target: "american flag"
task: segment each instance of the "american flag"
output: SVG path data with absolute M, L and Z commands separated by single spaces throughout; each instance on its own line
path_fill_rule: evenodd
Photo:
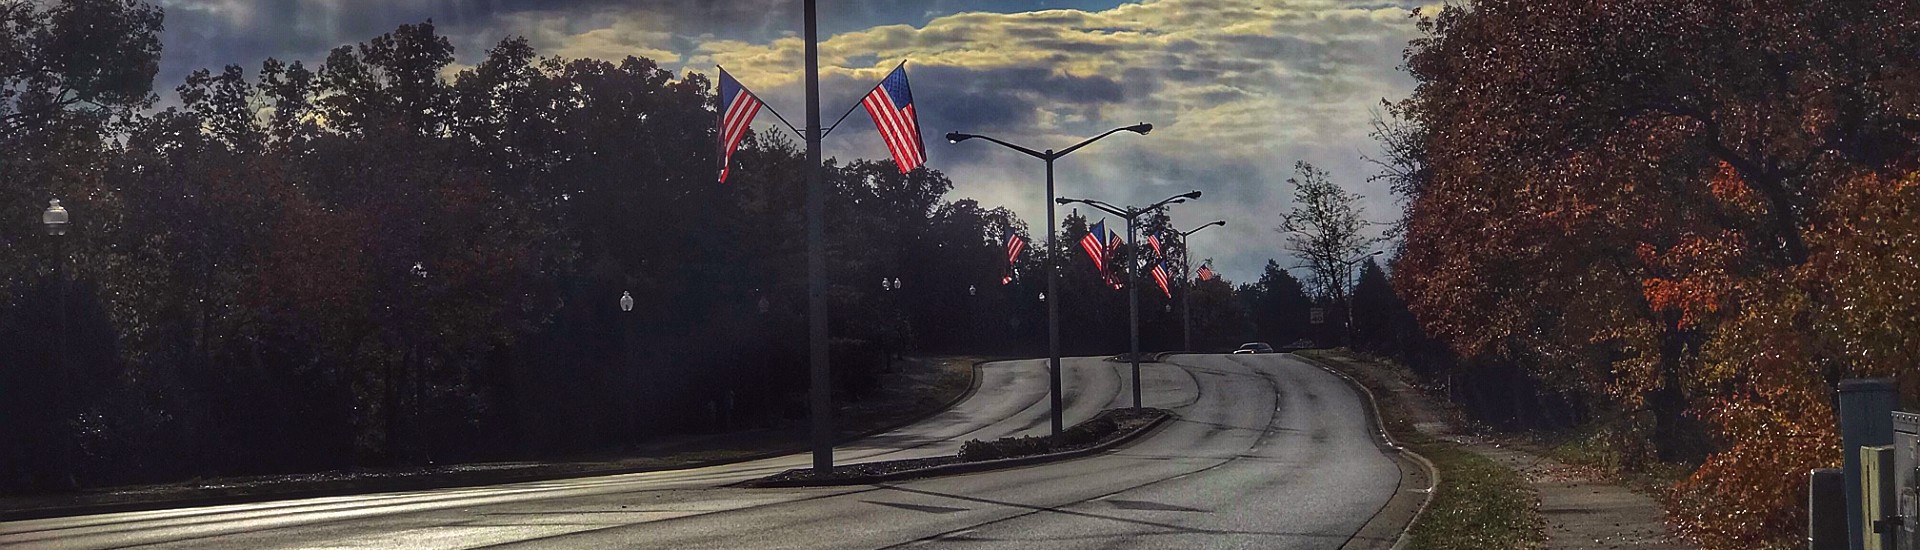
M 1115 232 L 1110 230 L 1106 232 L 1108 236 L 1105 241 L 1106 247 L 1110 255 L 1113 251 L 1117 251 L 1124 242 L 1122 238 Z M 1103 274 L 1107 279 L 1108 284 L 1115 290 L 1119 290 L 1125 287 L 1125 278 L 1121 277 L 1114 273 L 1103 270 Z
M 720 72 L 719 92 L 718 153 L 720 167 L 718 178 L 719 182 L 725 183 L 729 173 L 730 158 L 751 127 L 752 121 L 764 104 L 750 91 L 743 86 L 722 68 Z
M 1009 284 L 1014 280 L 1013 266 L 1016 263 L 1020 253 L 1025 249 L 1025 241 L 1009 228 L 1006 233 L 1006 247 L 1008 264 L 1005 272 L 1003 275 L 1002 285 Z
M 904 173 L 925 164 L 925 154 L 907 77 L 902 63 L 875 87 L 863 100 L 863 104 L 874 122 L 900 170 Z
M 1105 229 L 1104 220 L 1090 227 L 1088 232 L 1082 238 L 1080 243 L 1084 251 L 1092 258 L 1096 270 L 1105 275 L 1106 269 L 1105 262 L 1109 239 L 1102 238 L 1109 233 Z
M 1152 277 L 1161 288 L 1168 298 L 1171 298 L 1170 283 L 1170 279 L 1168 270 L 1164 261 L 1157 261 L 1151 272 Z
M 1198 279 L 1202 281 L 1212 280 L 1216 275 L 1209 265 L 1204 265 L 1199 268 L 1196 274 Z
M 1147 238 L 1150 245 L 1155 254 L 1156 257 L 1163 257 L 1162 246 L 1161 242 L 1157 235 L 1150 233 Z

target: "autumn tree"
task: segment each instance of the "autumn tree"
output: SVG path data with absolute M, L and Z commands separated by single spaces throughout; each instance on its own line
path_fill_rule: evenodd
M 1891 247 L 1868 255 L 1889 263 L 1852 261 L 1905 207 L 1920 128 L 1911 116 L 1920 64 L 1900 52 L 1920 42 L 1920 20 L 1878 16 L 1912 9 L 1898 1 L 1743 4 L 1638 1 L 1598 3 L 1489 0 L 1445 8 L 1420 20 L 1427 36 L 1409 46 L 1406 66 L 1420 84 L 1413 96 L 1390 110 L 1409 127 L 1386 126 L 1396 187 L 1408 197 L 1405 250 L 1394 267 L 1396 286 L 1426 330 L 1463 356 L 1526 364 L 1541 378 L 1612 405 L 1619 449 L 1630 461 L 1657 459 L 1702 465 L 1674 494 L 1672 514 L 1686 534 L 1714 549 L 1788 544 L 1803 527 L 1804 471 L 1838 460 L 1829 394 L 1841 378 L 1898 374 L 1905 366 L 1890 361 L 1908 329 L 1872 329 L 1869 340 L 1841 319 L 1898 318 L 1902 305 L 1842 300 L 1864 285 L 1914 282 Z

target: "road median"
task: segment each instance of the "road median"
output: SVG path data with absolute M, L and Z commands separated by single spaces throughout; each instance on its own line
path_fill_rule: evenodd
M 1106 451 L 1133 441 L 1157 428 L 1173 417 L 1171 412 L 1158 409 L 1110 409 L 1055 436 L 1004 438 L 992 441 L 969 440 L 955 456 L 873 462 L 839 466 L 825 476 L 817 476 L 809 469 L 794 469 L 744 484 L 750 487 L 775 488 L 861 485 L 920 478 L 964 474 L 1019 467 L 1088 456 Z

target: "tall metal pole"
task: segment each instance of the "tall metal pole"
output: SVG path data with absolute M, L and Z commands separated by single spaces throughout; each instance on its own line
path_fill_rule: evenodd
M 1183 324 L 1183 349 L 1190 352 L 1194 351 L 1191 342 L 1191 322 L 1190 297 L 1196 283 L 1191 278 L 1190 253 L 1190 246 L 1184 236 L 1181 243 L 1183 252 L 1182 262 L 1183 270 L 1182 279 L 1184 283 L 1182 298 Z
M 828 305 L 825 299 L 824 212 L 824 186 L 820 172 L 822 158 L 820 134 L 821 128 L 819 105 L 818 48 L 816 0 L 804 0 L 805 71 L 807 167 L 807 223 L 809 336 L 811 377 L 811 434 L 814 472 L 822 476 L 832 472 L 831 383 L 827 326 Z
M 1138 322 L 1138 249 L 1136 239 L 1136 227 L 1135 218 L 1143 212 L 1131 211 L 1127 217 L 1129 256 L 1128 274 L 1130 321 L 1130 350 L 1133 385 L 1132 391 L 1133 407 L 1137 409 L 1142 406 L 1142 393 L 1140 379 L 1140 354 Z
M 1046 293 L 1053 298 L 1047 301 L 1048 307 L 1049 361 L 1051 434 L 1058 435 L 1063 432 L 1063 408 L 1059 319 L 1059 303 L 1061 298 L 1057 290 L 1058 251 L 1056 239 L 1057 224 L 1055 218 L 1056 214 L 1054 174 L 1054 150 L 1048 149 L 1043 153 L 1046 166 L 1047 217 L 1048 237 L 1047 278 Z
M 1345 324 L 1345 340 L 1346 344 L 1349 349 L 1355 349 L 1356 347 L 1353 341 L 1353 318 L 1354 314 L 1353 299 L 1353 295 L 1351 290 L 1344 290 L 1343 294 L 1346 307 Z M 1343 276 L 1342 284 L 1344 285 L 1352 278 Z

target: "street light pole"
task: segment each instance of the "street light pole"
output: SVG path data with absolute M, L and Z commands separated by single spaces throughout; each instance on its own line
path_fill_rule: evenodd
M 1193 234 L 1210 227 L 1227 225 L 1227 221 L 1221 220 L 1206 224 L 1188 231 L 1181 232 L 1183 279 L 1186 283 L 1182 298 L 1183 322 L 1183 346 L 1186 351 L 1194 351 L 1191 341 L 1191 321 L 1190 300 L 1191 294 L 1197 282 L 1191 279 L 1190 250 L 1190 245 L 1187 238 Z
M 1138 247 L 1135 239 L 1137 218 L 1171 204 L 1182 203 L 1189 199 L 1198 199 L 1202 193 L 1197 190 L 1167 198 L 1143 208 L 1122 208 L 1098 200 L 1061 198 L 1054 200 L 1058 204 L 1081 203 L 1121 217 L 1126 220 L 1128 230 L 1129 270 L 1130 359 L 1133 382 L 1133 408 L 1142 408 L 1142 390 L 1140 382 L 1137 291 L 1138 284 Z
M 1354 346 L 1353 337 L 1353 318 L 1354 314 L 1353 291 L 1345 288 L 1347 281 L 1341 281 L 1346 311 L 1345 326 L 1345 340 L 1350 349 Z M 1370 253 L 1344 262 L 1342 267 L 1349 267 L 1363 260 L 1383 254 L 1384 250 L 1377 250 Z M 1356 278 L 1354 273 L 1349 272 L 1349 278 Z M 1357 281 L 1353 286 L 1357 287 Z
M 828 342 L 824 244 L 824 185 L 820 172 L 822 157 L 819 101 L 818 46 L 816 0 L 804 0 L 804 11 L 806 124 L 805 137 L 807 148 L 807 263 L 811 392 L 811 440 L 813 451 L 813 469 L 816 475 L 828 475 L 832 470 L 831 383 Z
M 1113 129 L 1057 152 L 1052 149 L 1037 151 L 987 136 L 952 132 L 946 135 L 950 143 L 957 143 L 970 139 L 979 138 L 1042 160 L 1045 164 L 1046 178 L 1048 245 L 1046 264 L 1046 291 L 1040 297 L 1048 305 L 1048 335 L 1051 433 L 1058 435 L 1063 431 L 1063 406 L 1057 282 L 1059 255 L 1055 236 L 1057 228 L 1055 205 L 1057 201 L 1055 191 L 1054 165 L 1056 160 L 1100 139 L 1121 131 L 1130 131 L 1146 136 L 1153 128 L 1151 124 L 1141 123 L 1136 125 Z M 1050 294 L 1057 297 L 1049 302 L 1045 297 Z
M 1133 407 L 1137 409 L 1142 407 L 1142 391 L 1140 381 L 1139 355 L 1138 282 L 1139 263 L 1138 258 L 1139 248 L 1136 241 L 1137 230 L 1135 217 L 1130 216 L 1126 219 L 1128 234 L 1129 260 L 1128 271 L 1130 358 L 1134 383 L 1132 389 Z
M 1055 196 L 1054 162 L 1057 158 L 1051 148 L 1044 152 L 1046 175 L 1047 212 L 1048 242 L 1048 254 L 1046 270 L 1046 291 L 1042 299 L 1047 303 L 1048 313 L 1049 387 L 1051 434 L 1058 435 L 1063 432 L 1063 388 L 1060 344 L 1058 284 L 1058 263 L 1055 234 L 1056 228 L 1056 209 L 1051 201 Z M 1044 299 L 1046 295 L 1056 296 L 1054 300 L 1048 301 Z

